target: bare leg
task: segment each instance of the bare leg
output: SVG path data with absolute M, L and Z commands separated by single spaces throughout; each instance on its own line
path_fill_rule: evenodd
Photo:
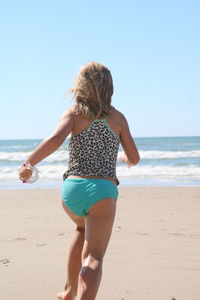
M 80 270 L 82 265 L 81 256 L 83 248 L 85 232 L 84 228 L 85 224 L 85 222 L 84 218 L 81 218 L 76 216 L 70 211 L 65 207 L 63 206 L 65 210 L 70 217 L 76 224 L 76 228 L 74 236 L 69 250 L 67 262 L 67 279 L 65 287 L 65 290 L 62 292 L 57 294 L 58 299 L 65 300 L 73 300 L 75 297 L 77 293 L 78 278 Z
M 95 298 L 100 284 L 102 273 L 103 258 L 109 242 L 112 230 L 115 215 L 116 205 L 116 201 L 111 198 L 106 198 L 96 203 L 91 209 L 89 213 L 86 218 L 85 225 L 85 239 L 82 256 L 82 267 L 79 275 L 78 282 L 78 289 L 77 296 L 76 300 L 94 300 Z

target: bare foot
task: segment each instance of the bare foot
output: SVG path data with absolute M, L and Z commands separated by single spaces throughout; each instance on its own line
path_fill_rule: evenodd
M 64 291 L 62 292 L 61 292 L 57 294 L 57 298 L 61 300 L 73 300 L 72 296 L 71 296 L 69 291 Z

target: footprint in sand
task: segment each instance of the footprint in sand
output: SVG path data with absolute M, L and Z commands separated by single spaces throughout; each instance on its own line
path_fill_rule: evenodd
M 10 264 L 10 259 L 1 259 L 0 262 L 1 263 L 5 265 L 6 266 L 8 266 L 9 262 Z
M 45 243 L 38 243 L 37 242 L 36 247 L 42 247 L 48 245 Z
M 22 241 L 26 240 L 26 238 L 18 237 L 16 238 L 14 238 L 13 241 Z

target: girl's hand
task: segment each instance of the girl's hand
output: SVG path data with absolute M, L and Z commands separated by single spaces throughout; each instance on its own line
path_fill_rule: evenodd
M 23 166 L 22 166 L 19 172 L 19 178 L 24 184 L 32 175 L 33 171 L 31 169 L 27 169 L 27 167 Z
M 120 155 L 119 159 L 120 159 L 122 163 L 124 163 L 128 164 L 128 167 L 131 167 L 133 165 L 129 160 L 125 153 L 124 152 Z

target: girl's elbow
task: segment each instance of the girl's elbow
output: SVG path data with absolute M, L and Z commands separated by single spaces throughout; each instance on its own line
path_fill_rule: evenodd
M 140 157 L 139 153 L 137 157 L 136 163 L 137 165 L 140 161 Z
M 132 165 L 135 165 L 139 163 L 140 161 L 140 157 L 139 152 L 137 155 L 133 157 L 131 161 L 130 161 Z

